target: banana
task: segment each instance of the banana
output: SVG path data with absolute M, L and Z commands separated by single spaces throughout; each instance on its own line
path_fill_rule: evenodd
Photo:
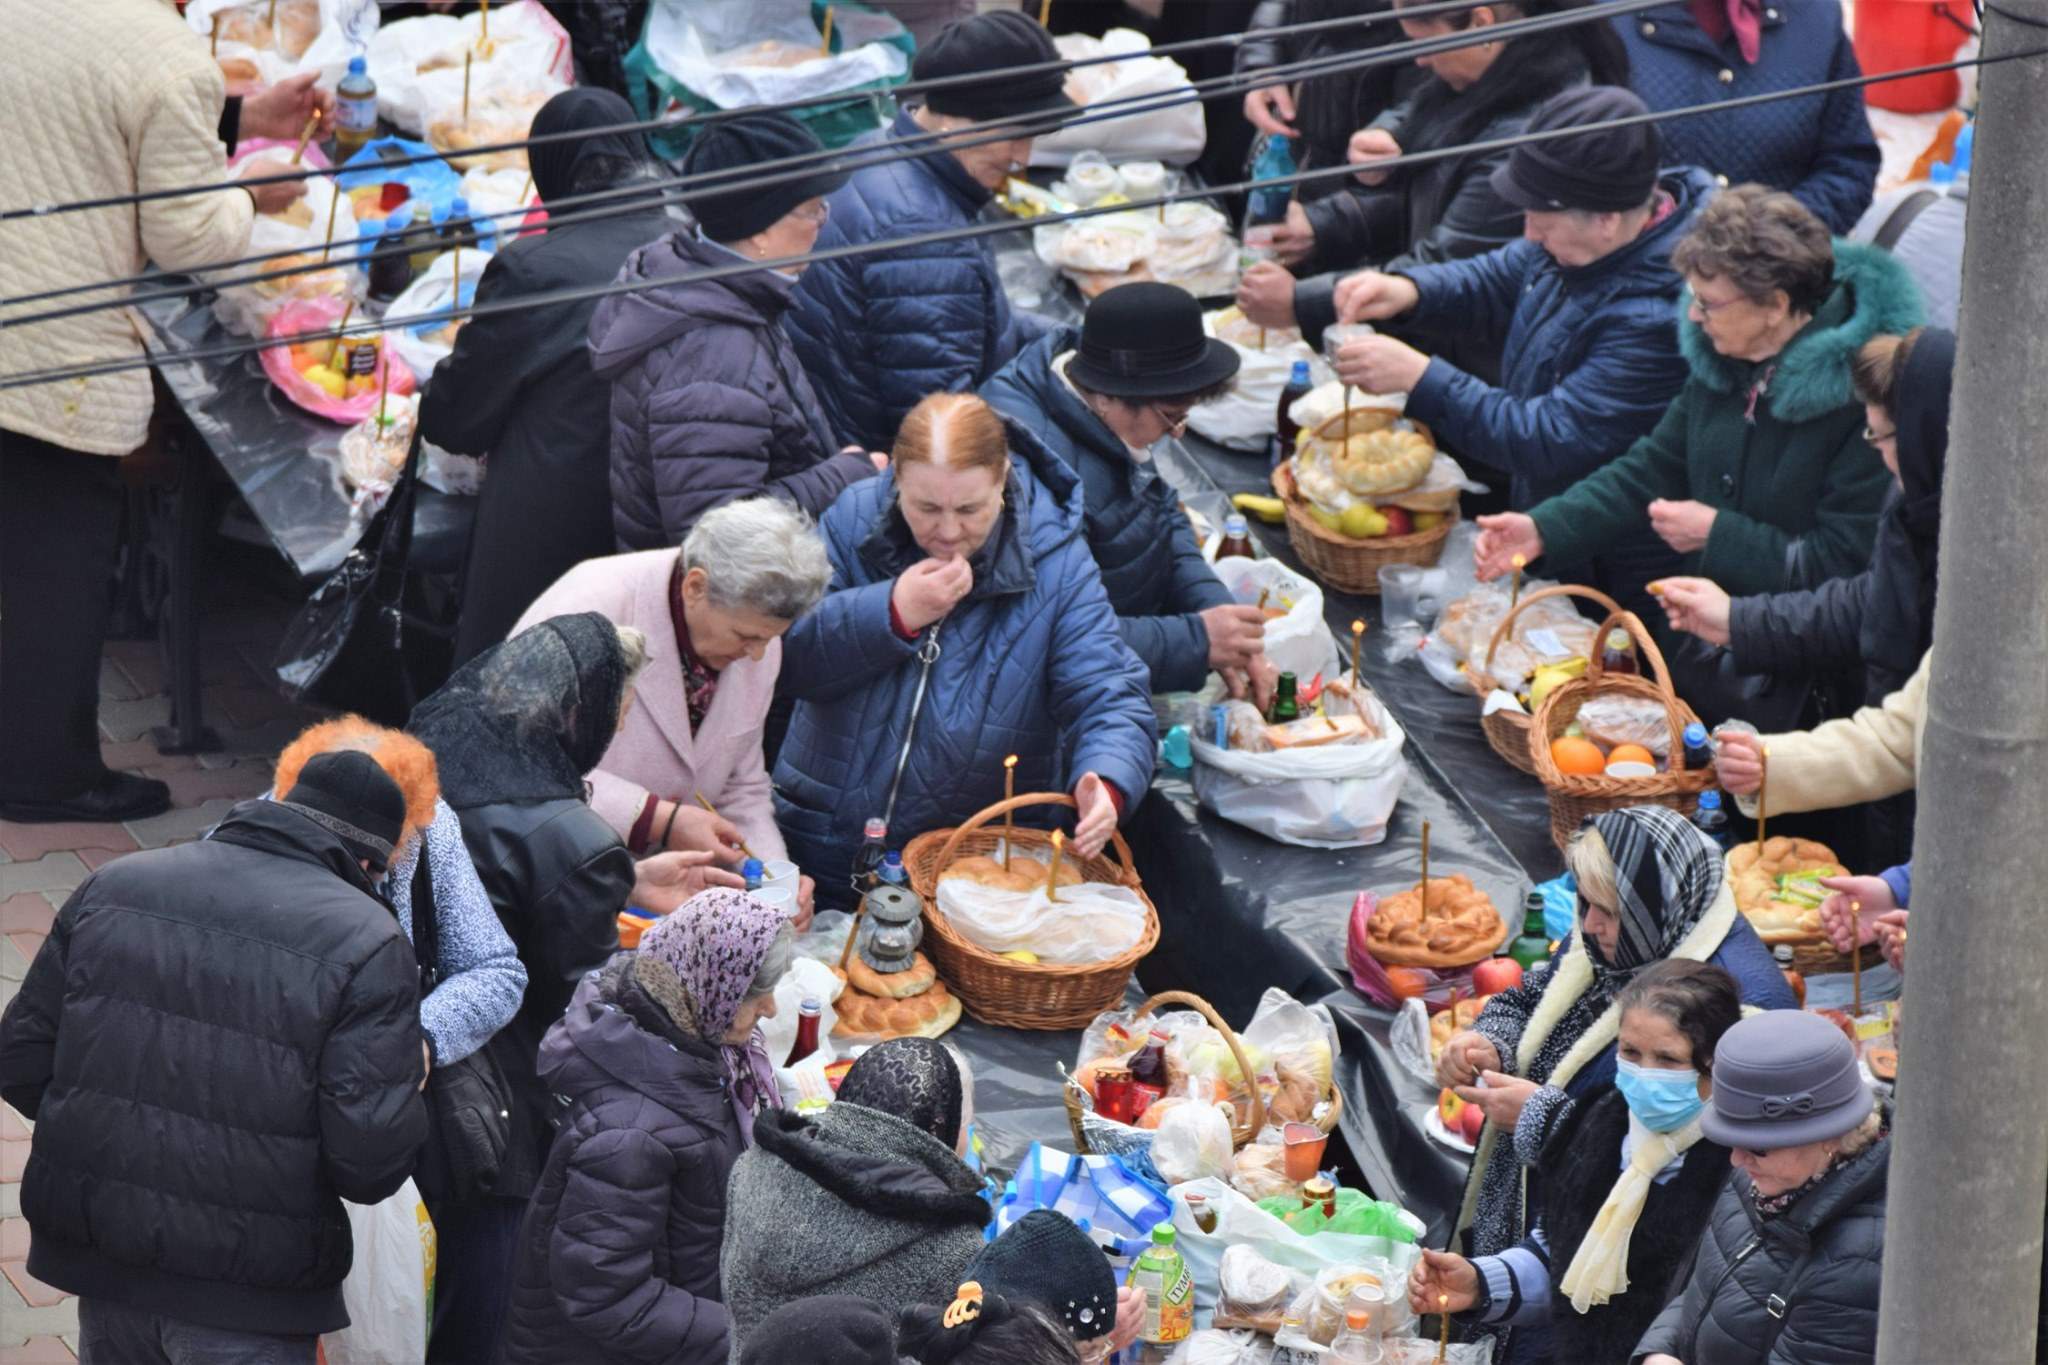
M 1279 524 L 1285 520 L 1285 504 L 1278 498 L 1240 492 L 1231 498 L 1232 506 L 1268 524 Z

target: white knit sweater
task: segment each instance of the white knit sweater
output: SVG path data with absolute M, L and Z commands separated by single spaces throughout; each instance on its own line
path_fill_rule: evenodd
M 0 206 L 11 208 L 218 181 L 228 175 L 218 127 L 225 96 L 223 79 L 202 38 L 190 31 L 167 0 L 0 0 L 6 50 L 0 68 Z M 228 191 L 55 216 L 0 222 L 0 297 L 137 274 L 148 259 L 167 269 L 186 270 L 245 254 L 255 207 L 246 192 Z M 150 374 L 139 370 L 0 392 L 0 427 L 72 449 L 118 457 L 143 443 L 152 404 Z M 0 373 L 140 356 L 139 321 L 116 309 L 58 321 L 0 328 Z M 28 307 L 35 309 L 105 298 L 83 294 Z M 0 321 L 27 308 L 0 309 Z

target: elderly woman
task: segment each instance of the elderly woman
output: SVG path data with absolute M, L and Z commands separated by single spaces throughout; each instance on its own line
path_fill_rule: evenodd
M 452 451 L 489 458 L 490 475 L 480 496 L 463 579 L 455 658 L 458 665 L 505 638 L 532 599 L 576 563 L 614 550 L 606 418 L 613 386 L 592 370 L 587 339 L 596 298 L 581 299 L 473 317 L 458 332 L 452 354 L 437 367 L 421 399 L 418 422 L 425 439 Z M 598 192 L 619 191 L 591 221 L 551 223 L 548 230 L 505 241 L 486 261 L 474 295 L 479 307 L 559 289 L 604 285 L 616 277 L 628 254 L 676 227 L 652 182 L 656 167 L 638 134 L 605 134 L 537 144 L 530 149 L 534 189 L 544 204 Z M 553 96 L 535 115 L 531 131 L 537 138 L 633 122 L 633 107 L 612 91 L 575 88 Z M 651 184 L 644 200 L 623 194 L 637 184 Z
M 1470 1256 L 1499 1255 L 1528 1233 L 1527 1210 L 1542 1208 L 1542 1155 L 1561 1124 L 1615 1083 L 1621 992 L 1648 966 L 1668 958 L 1711 962 L 1733 976 L 1744 1003 L 1763 1008 L 1790 1008 L 1795 1002 L 1786 980 L 1735 903 L 1720 850 L 1683 817 L 1663 807 L 1643 806 L 1593 816 L 1568 844 L 1564 858 L 1579 887 L 1579 922 L 1570 942 L 1530 972 L 1522 985 L 1493 997 L 1470 1029 L 1453 1035 L 1439 1058 L 1439 1080 L 1488 1115 L 1459 1219 Z
M 1616 17 L 1612 21 L 1628 51 L 1631 85 L 1653 111 L 1708 105 L 1861 76 L 1838 0 L 1777 0 L 1687 0 Z M 1726 184 L 1756 182 L 1793 194 L 1834 232 L 1845 235 L 1870 203 L 1880 167 L 1880 155 L 1860 88 L 1848 87 L 1820 94 L 1665 120 L 1660 125 L 1670 163 L 1702 167 Z
M 874 451 L 888 446 L 907 412 L 927 393 L 976 388 L 1045 330 L 1041 320 L 1012 311 L 987 238 L 907 245 L 819 262 L 808 270 L 799 288 L 788 328 L 837 436 Z M 833 213 L 817 240 L 820 249 L 884 242 L 970 226 L 1012 173 L 1031 157 L 1030 122 L 1072 107 L 1051 39 L 1037 22 L 1013 10 L 976 14 L 949 25 L 929 44 L 920 44 L 912 66 L 912 80 L 977 77 L 931 90 L 886 128 L 854 142 L 853 150 L 887 149 L 892 141 L 912 139 L 923 154 L 864 166 L 828 202 Z M 989 135 L 988 123 L 1017 119 L 1016 137 L 970 146 L 953 145 Z
M 848 1071 L 832 1104 L 815 1118 L 784 1110 L 762 1114 L 755 1128 L 756 1145 L 733 1168 L 722 1256 L 722 1283 L 736 1353 L 746 1346 L 751 1330 L 784 1304 L 814 1294 L 850 1294 L 893 1305 L 947 1300 L 983 1244 L 982 1232 L 991 1217 L 978 1176 L 960 1159 L 967 1149 L 970 1094 L 958 1063 L 948 1048 L 930 1039 L 909 1037 L 890 1040 L 862 1054 Z
M 1522 212 L 1494 189 L 1490 178 L 1509 152 L 1462 152 L 1410 167 L 1360 171 L 1357 185 L 1307 204 L 1292 203 L 1274 241 L 1281 264 L 1263 263 L 1245 273 L 1237 303 L 1251 320 L 1267 326 L 1299 325 L 1313 346 L 1336 317 L 1334 273 L 1299 280 L 1287 269 L 1332 271 L 1370 264 L 1389 270 L 1474 256 L 1517 239 L 1523 232 Z M 1596 22 L 1462 47 L 1415 59 L 1433 77 L 1352 137 L 1348 154 L 1353 162 L 1457 148 L 1520 134 L 1537 106 L 1565 90 L 1588 83 L 1625 84 L 1627 61 L 1615 32 Z M 1482 35 L 1496 24 L 1579 8 L 1585 0 L 1516 0 L 1399 21 L 1409 40 Z M 1498 368 L 1500 339 L 1490 337 L 1457 358 L 1491 378 Z M 1444 332 L 1446 346 L 1462 339 L 1453 327 Z
M 1079 478 L 1021 423 L 1005 422 L 979 397 L 935 393 L 902 422 L 890 473 L 849 490 L 822 522 L 833 571 L 832 594 L 791 632 L 782 689 L 798 703 L 776 770 L 776 810 L 793 854 L 834 906 L 851 901 L 853 863 L 867 818 L 881 817 L 899 847 L 918 833 L 960 822 L 1001 797 L 1005 756 L 1018 754 L 1017 791 L 1071 790 L 1080 810 L 1074 842 L 1084 855 L 1101 849 L 1128 804 L 1140 800 L 1150 786 L 1157 734 L 1143 662 L 1125 645 L 1083 533 L 1086 508 Z
M 821 599 L 834 569 L 806 516 L 778 498 L 758 497 L 718 507 L 702 517 L 679 548 L 590 560 L 568 573 L 531 606 L 522 625 L 564 612 L 595 612 L 646 635 L 649 665 L 640 685 L 641 705 L 633 708 L 590 775 L 590 805 L 636 855 L 673 850 L 708 852 L 725 865 L 737 865 L 741 843 L 763 860 L 785 857 L 783 836 L 776 826 L 762 744 L 784 651 L 780 637 Z M 716 816 L 699 807 L 699 796 L 717 808 Z M 811 890 L 806 883 L 801 899 L 807 912 Z
M 1889 476 L 1864 434 L 1866 414 L 1855 398 L 1850 372 L 1859 348 L 1879 334 L 1904 332 L 1918 323 L 1918 297 L 1903 270 L 1880 250 L 1830 241 L 1825 226 L 1790 195 L 1747 184 L 1716 196 L 1671 255 L 1688 288 L 1679 341 L 1691 374 L 1655 430 L 1616 460 L 1527 511 L 1482 517 L 1475 559 L 1482 579 L 1509 572 L 1515 556 L 1579 563 L 1647 523 L 1668 551 L 1639 566 L 1644 583 L 1673 572 L 1696 572 L 1738 595 L 1808 588 L 1859 571 L 1868 560 Z M 1680 691 L 1711 724 L 1744 707 L 1718 679 L 1723 662 L 1703 649 L 1680 659 Z
M 1712 1104 L 1700 1120 L 1705 1137 L 1730 1149 L 1735 1175 L 1720 1197 L 1685 1284 L 1642 1338 L 1632 1359 L 1642 1365 L 1725 1365 L 1766 1360 L 1791 1365 L 1826 1365 L 1875 1356 L 1890 1144 L 1888 1118 L 1859 1073 L 1854 1047 L 1835 1025 L 1813 1014 L 1779 1009 L 1742 1021 L 1726 1032 L 1714 1059 Z
M 811 250 L 827 217 L 827 196 L 844 184 L 845 175 L 819 167 L 784 183 L 762 185 L 743 173 L 757 163 L 823 152 L 815 135 L 787 114 L 751 114 L 712 124 L 697 134 L 683 165 L 686 175 L 737 174 L 689 196 L 697 222 L 643 248 L 628 259 L 618 278 L 643 287 L 603 299 L 590 322 L 590 352 L 595 372 L 611 380 L 611 511 L 620 549 L 639 550 L 679 545 L 704 513 L 722 504 L 766 492 L 781 495 L 815 517 L 850 483 L 873 475 L 881 459 L 838 446 L 782 325 L 804 266 L 759 267 L 716 279 L 677 279 L 711 269 L 802 255 Z
M 990 406 L 1035 431 L 1082 480 L 1086 536 L 1125 641 L 1149 669 L 1154 692 L 1201 689 L 1211 669 L 1221 670 L 1234 696 L 1243 696 L 1254 671 L 1269 694 L 1272 670 L 1263 653 L 1264 612 L 1236 601 L 1203 557 L 1176 491 L 1152 468 L 1152 447 L 1183 430 L 1190 409 L 1227 391 L 1240 364 L 1233 347 L 1204 335 L 1200 306 L 1182 289 L 1149 281 L 1111 288 L 1090 303 L 1082 329 L 1060 328 L 1032 345 L 981 389 Z
M 1665 1289 L 1688 1262 L 1728 1175 L 1729 1149 L 1702 1137 L 1699 1117 L 1713 1086 L 1708 1074 L 1720 1039 L 1740 1018 L 1741 1002 L 1733 977 L 1709 964 L 1671 959 L 1650 966 L 1620 994 L 1616 1083 L 1555 1127 L 1540 1160 L 1545 1207 L 1522 1242 L 1502 1253 L 1473 1260 L 1448 1252 L 1425 1251 L 1409 1278 L 1410 1303 L 1420 1315 L 1447 1310 L 1482 1323 L 1513 1328 L 1503 1356 L 1506 1361 L 1622 1361 L 1665 1304 Z
M 712 889 L 649 927 L 637 951 L 621 953 L 583 981 L 566 1013 L 540 1045 L 540 1077 L 562 1101 L 556 1138 L 523 1227 L 503 1360 L 506 1365 L 660 1361 L 680 1365 L 722 1365 L 729 1357 L 728 1321 L 720 1290 L 719 1245 L 726 1228 L 728 1177 L 762 1126 L 782 1117 L 773 1071 L 756 1024 L 775 1013 L 773 991 L 792 961 L 792 934 L 781 912 L 734 891 Z M 779 1229 L 785 1247 L 803 1240 L 795 1223 Z

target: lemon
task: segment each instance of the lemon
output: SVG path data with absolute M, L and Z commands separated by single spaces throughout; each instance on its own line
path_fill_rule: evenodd
M 1038 955 L 1028 950 L 1014 950 L 1000 954 L 1003 958 L 1025 964 L 1037 964 L 1040 960 Z

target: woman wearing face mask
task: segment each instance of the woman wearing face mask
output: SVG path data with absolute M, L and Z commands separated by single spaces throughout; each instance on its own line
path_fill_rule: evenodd
M 838 438 L 877 450 L 887 448 L 906 413 L 929 392 L 974 390 L 1046 329 L 1043 321 L 1011 310 L 989 238 L 912 245 L 817 262 L 803 276 L 788 324 L 792 338 Z M 832 215 L 817 240 L 820 249 L 881 242 L 971 226 L 1011 173 L 1029 161 L 1033 129 L 1051 127 L 1048 116 L 1073 109 L 1059 70 L 1011 71 L 1060 61 L 1046 30 L 1022 13 L 997 10 L 958 20 L 917 50 L 912 79 L 972 78 L 930 91 L 886 128 L 855 142 L 848 151 L 887 150 L 892 141 L 915 138 L 923 154 L 859 168 L 829 201 Z M 954 145 L 995 135 L 1012 118 L 1014 135 L 970 146 Z
M 1712 962 L 1734 978 L 1743 1002 L 1761 1008 L 1791 1008 L 1795 1002 L 1786 980 L 1735 903 L 1720 850 L 1683 817 L 1663 807 L 1643 806 L 1594 815 L 1573 838 L 1564 855 L 1579 887 L 1580 919 L 1571 941 L 1528 974 L 1522 985 L 1493 997 L 1470 1029 L 1452 1035 L 1439 1058 L 1439 1080 L 1488 1115 L 1459 1218 L 1470 1256 L 1498 1255 L 1520 1240 L 1544 1205 L 1546 1183 L 1539 1163 L 1557 1127 L 1614 1085 L 1621 992 L 1649 966 L 1666 959 Z
M 649 286 L 602 299 L 590 321 L 590 355 L 596 373 L 610 379 L 612 519 L 620 548 L 635 550 L 678 546 L 702 514 L 726 502 L 767 492 L 783 496 L 815 517 L 851 482 L 873 475 L 881 460 L 856 449 L 840 449 L 782 326 L 802 267 L 758 268 L 715 279 L 660 283 L 665 279 L 810 252 L 828 216 L 828 195 L 845 183 L 845 175 L 819 167 L 783 183 L 760 185 L 746 171 L 758 163 L 822 152 L 817 136 L 785 114 L 750 114 L 711 124 L 696 136 L 682 165 L 686 175 L 729 175 L 687 195 L 696 221 L 629 256 L 618 279 Z
M 1439 1303 L 1469 1321 L 1513 1327 L 1504 1360 L 1612 1361 L 1623 1360 L 1664 1305 L 1667 1286 L 1689 1258 L 1728 1174 L 1729 1150 L 1701 1137 L 1700 1114 L 1713 1088 L 1707 1074 L 1722 1035 L 1740 1019 L 1740 999 L 1733 977 L 1709 964 L 1676 960 L 1657 963 L 1635 978 L 1620 994 L 1616 1084 L 1554 1127 L 1539 1163 L 1545 1189 L 1544 1211 L 1521 1242 L 1501 1254 L 1474 1259 L 1427 1250 L 1409 1278 L 1409 1300 L 1419 1314 L 1439 1312 Z
M 1262 698 L 1269 698 L 1275 672 L 1263 652 L 1264 612 L 1236 601 L 1203 557 L 1175 489 L 1151 468 L 1151 447 L 1183 430 L 1190 410 L 1227 392 L 1240 365 L 1233 347 L 1204 335 L 1200 307 L 1184 290 L 1151 281 L 1109 289 L 1090 303 L 1082 328 L 1063 327 L 1036 342 L 985 385 L 981 394 L 995 409 L 1040 433 L 1065 464 L 1080 476 L 1086 503 L 1085 532 L 1126 643 L 1147 664 L 1155 692 L 1198 690 L 1212 668 L 1221 671 L 1234 696 L 1243 696 L 1254 681 Z
M 503 1360 L 506 1365 L 661 1361 L 676 1365 L 721 1365 L 729 1356 L 728 1320 L 720 1289 L 719 1246 L 726 1228 L 728 1175 L 781 1103 L 757 1022 L 775 1016 L 774 990 L 793 958 L 793 935 L 780 912 L 737 891 L 712 889 L 649 927 L 636 951 L 621 953 L 579 985 L 574 1000 L 540 1045 L 540 1076 L 560 1100 L 558 1131 L 524 1225 Z M 803 1236 L 795 1224 L 779 1229 L 787 1238 Z
M 957 824 L 1003 796 L 1005 756 L 1017 753 L 1016 791 L 1071 791 L 1080 808 L 1073 846 L 1085 856 L 1098 850 L 1150 784 L 1157 732 L 1144 665 L 1124 642 L 1083 532 L 1085 505 L 1080 479 L 1021 423 L 1006 422 L 979 397 L 935 393 L 904 419 L 888 474 L 848 490 L 820 525 L 834 569 L 832 591 L 785 638 L 780 690 L 798 703 L 775 769 L 776 813 L 792 857 L 816 880 L 819 906 L 843 907 L 852 901 L 851 873 L 866 819 L 882 817 L 894 848 L 929 830 Z
M 1843 1365 L 1875 1356 L 1889 1158 L 1889 1114 L 1861 1078 L 1853 1046 L 1835 1025 L 1813 1014 L 1779 1009 L 1747 1019 L 1727 1031 L 1714 1058 L 1712 1104 L 1699 1121 L 1707 1139 L 1729 1148 L 1735 1173 L 1716 1203 L 1688 1279 L 1638 1343 L 1632 1360 L 1642 1365 L 1737 1365 L 1766 1360 L 1778 1365 Z

